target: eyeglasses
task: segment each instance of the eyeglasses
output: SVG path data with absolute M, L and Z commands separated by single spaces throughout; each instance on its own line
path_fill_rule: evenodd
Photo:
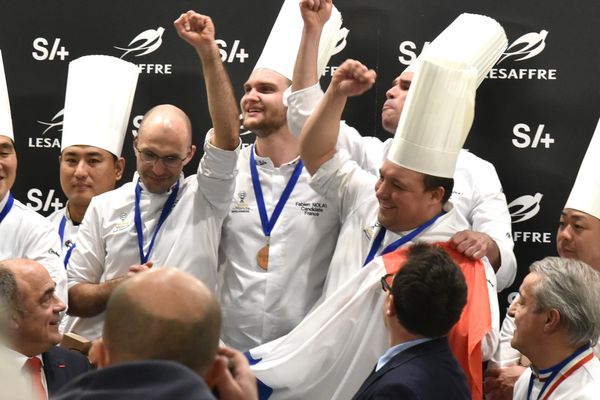
M 158 160 L 162 161 L 165 166 L 169 168 L 175 168 L 180 166 L 181 164 L 188 156 L 181 158 L 174 156 L 159 156 L 152 152 L 147 150 L 140 150 L 136 144 L 134 147 L 139 154 L 142 162 L 149 164 L 155 164 Z
M 382 289 L 383 291 L 391 293 L 391 287 L 388 282 L 387 279 L 394 276 L 394 274 L 385 274 L 381 279 L 381 283 Z

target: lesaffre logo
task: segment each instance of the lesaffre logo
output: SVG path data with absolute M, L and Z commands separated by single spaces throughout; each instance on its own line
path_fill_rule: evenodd
M 544 196 L 540 192 L 533 195 L 524 195 L 517 198 L 507 205 L 511 215 L 512 223 L 515 224 L 532 219 L 534 217 L 539 213 L 541 201 Z M 513 231 L 513 240 L 516 242 L 541 243 L 551 243 L 551 232 Z
M 532 32 L 522 36 L 509 45 L 498 62 L 498 64 L 510 57 L 514 57 L 515 62 L 535 57 L 543 51 L 545 47 L 545 40 L 549 31 L 543 30 L 538 33 Z
M 147 55 L 156 51 L 163 43 L 162 37 L 165 30 L 162 26 L 157 28 L 145 30 L 134 37 L 126 47 L 117 46 L 113 46 L 115 49 L 123 51 L 123 54 L 119 57 L 123 59 L 127 57 L 139 57 Z M 172 64 L 155 64 L 137 63 L 140 73 L 155 74 L 172 74 Z
M 549 31 L 543 29 L 539 32 L 532 32 L 524 34 L 511 43 L 500 58 L 497 65 L 504 64 L 508 61 L 521 62 L 535 57 L 542 53 L 546 46 L 546 38 L 548 37 Z M 531 68 L 504 68 L 500 67 L 491 69 L 487 76 L 488 79 L 504 79 L 527 80 L 557 80 L 557 69 Z
M 62 109 L 52 117 L 49 122 L 39 120 L 35 121 L 44 127 L 43 131 L 41 133 L 41 137 L 28 137 L 28 147 L 33 148 L 60 148 L 60 132 L 62 132 L 64 108 Z M 59 137 L 49 137 L 53 134 Z
M 540 208 L 540 204 L 543 194 L 539 193 L 534 194 L 536 195 L 525 195 L 517 198 L 507 205 L 511 214 L 512 223 L 517 223 L 525 221 L 530 219 L 535 216 L 539 212 Z

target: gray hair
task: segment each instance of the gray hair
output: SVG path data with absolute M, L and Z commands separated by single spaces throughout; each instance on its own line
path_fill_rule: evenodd
M 23 312 L 21 298 L 18 290 L 16 278 L 13 272 L 2 264 L 0 262 L 0 336 L 8 334 L 8 323 Z
M 536 302 L 536 311 L 555 309 L 560 313 L 560 322 L 568 331 L 571 345 L 580 346 L 586 343 L 592 345 L 596 344 L 600 335 L 600 273 L 582 261 L 556 257 L 547 257 L 542 260 L 534 262 L 530 267 L 530 272 L 536 273 L 540 279 L 532 289 L 532 294 Z

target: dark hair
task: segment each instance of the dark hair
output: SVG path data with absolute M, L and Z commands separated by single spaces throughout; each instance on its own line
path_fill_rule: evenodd
M 424 174 L 423 182 L 425 191 L 429 191 L 437 189 L 438 187 L 442 187 L 444 190 L 444 196 L 442 199 L 442 204 L 445 204 L 449 199 L 452 193 L 454 182 L 453 178 L 448 178 L 440 177 Z
M 467 286 L 462 272 L 445 250 L 437 246 L 424 243 L 418 243 L 411 246 L 408 258 L 393 280 L 392 291 L 397 317 L 403 327 L 413 334 L 418 334 L 427 337 L 435 337 L 446 335 L 459 319 L 467 300 Z

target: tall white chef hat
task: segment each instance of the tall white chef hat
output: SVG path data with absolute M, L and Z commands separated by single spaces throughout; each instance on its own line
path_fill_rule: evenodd
M 454 173 L 457 157 L 465 141 L 473 121 L 474 113 L 477 72 L 474 68 L 462 62 L 448 59 L 424 57 L 417 68 L 387 159 L 396 164 L 415 171 L 434 176 L 452 178 Z
M 405 71 L 413 72 L 421 59 L 429 54 L 434 54 L 439 57 L 461 61 L 476 68 L 478 73 L 477 80 L 477 87 L 484 80 L 487 74 L 496 63 L 506 48 L 508 41 L 504 30 L 498 22 L 489 17 L 475 14 L 464 13 L 459 16 L 432 41 Z
M 0 51 L 0 134 L 8 137 L 14 140 L 14 136 L 8 92 L 4 69 L 1 49 Z
M 600 219 L 600 120 L 595 131 L 579 169 L 578 174 L 570 194 L 564 208 L 569 208 L 581 211 L 592 215 Z
M 299 7 L 298 0 L 285 0 L 254 69 L 265 68 L 271 69 L 292 80 L 294 66 L 301 38 L 303 27 L 303 21 Z M 331 16 L 323 28 L 319 45 L 318 60 L 318 70 L 319 76 L 323 73 L 331 56 L 342 50 L 346 45 L 345 39 L 348 33 L 348 29 L 342 28 L 342 14 L 333 6 Z
M 117 156 L 121 155 L 122 148 L 135 92 L 139 71 L 136 65 L 115 57 L 100 55 L 89 55 L 70 61 L 66 89 L 61 151 L 70 146 L 77 145 L 87 145 L 102 148 Z

